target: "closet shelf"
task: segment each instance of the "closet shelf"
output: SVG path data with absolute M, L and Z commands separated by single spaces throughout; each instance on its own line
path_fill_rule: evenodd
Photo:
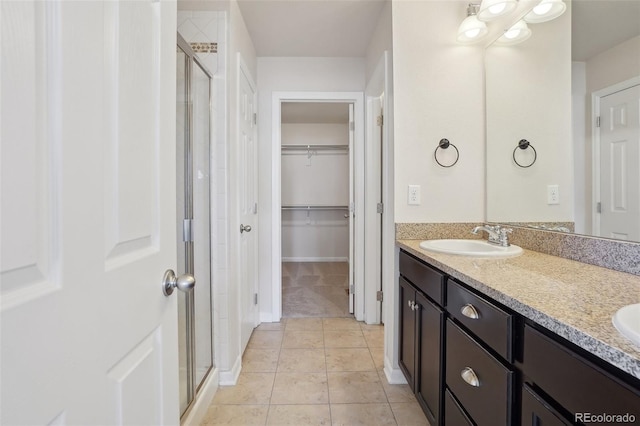
M 349 206 L 335 206 L 313 205 L 309 205 L 303 206 L 299 205 L 293 206 L 295 205 L 284 205 L 280 208 L 283 210 L 331 210 L 335 211 L 344 210 L 349 211 Z
M 349 145 L 282 145 L 281 148 L 282 151 L 311 151 L 332 150 L 340 150 L 349 151 Z

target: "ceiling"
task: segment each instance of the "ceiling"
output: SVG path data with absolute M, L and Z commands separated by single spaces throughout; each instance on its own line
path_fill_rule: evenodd
M 584 61 L 598 53 L 640 34 L 640 0 L 572 0 L 572 55 L 574 61 Z M 640 61 L 640 51 L 638 55 Z
M 285 57 L 364 57 L 385 1 L 383 0 L 238 0 L 238 4 L 255 47 L 258 56 Z

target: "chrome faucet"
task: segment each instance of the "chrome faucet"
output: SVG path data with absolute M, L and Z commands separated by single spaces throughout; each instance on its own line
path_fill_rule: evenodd
M 476 226 L 471 232 L 476 235 L 481 231 L 485 231 L 489 234 L 488 241 L 489 243 L 498 245 L 503 247 L 507 247 L 510 245 L 508 239 L 508 234 L 514 231 L 510 228 L 504 228 L 499 225 L 490 225 L 486 224 L 481 226 Z

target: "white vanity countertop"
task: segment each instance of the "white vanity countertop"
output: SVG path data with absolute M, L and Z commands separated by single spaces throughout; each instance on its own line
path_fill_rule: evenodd
M 518 257 L 499 259 L 476 258 L 425 251 L 419 247 L 420 240 L 396 240 L 397 246 L 420 258 L 453 277 L 476 289 L 499 302 L 635 377 L 640 378 L 640 348 L 617 331 L 612 322 L 612 317 L 617 310 L 629 304 L 640 303 L 640 276 L 629 274 L 528 250 Z

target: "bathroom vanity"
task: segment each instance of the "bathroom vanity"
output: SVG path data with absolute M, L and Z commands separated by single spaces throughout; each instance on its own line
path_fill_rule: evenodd
M 617 332 L 611 322 L 611 315 L 623 305 L 640 298 L 640 277 L 526 250 L 522 256 L 508 259 L 484 259 L 428 252 L 420 249 L 418 240 L 399 240 L 399 365 L 432 425 L 520 425 L 609 424 L 631 420 L 640 423 L 640 349 Z

